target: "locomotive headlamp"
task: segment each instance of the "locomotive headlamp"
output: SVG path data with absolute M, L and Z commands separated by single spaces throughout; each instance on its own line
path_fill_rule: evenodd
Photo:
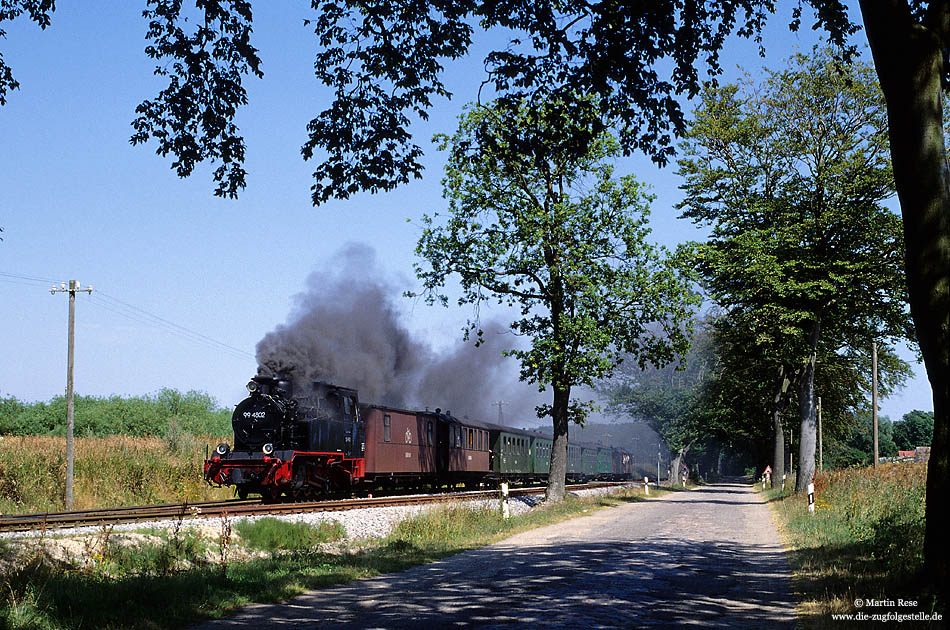
M 254 381 L 249 381 L 246 387 L 250 393 L 254 393 L 258 388 L 258 383 Z
M 219 443 L 215 449 L 215 453 L 220 456 L 225 456 L 230 450 L 229 444 L 223 443 Z
M 271 443 L 267 443 L 263 445 L 262 450 L 263 454 L 268 456 L 274 453 L 274 445 Z

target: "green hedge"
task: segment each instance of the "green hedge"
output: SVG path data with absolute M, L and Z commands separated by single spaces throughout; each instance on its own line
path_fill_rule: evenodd
M 230 418 L 232 410 L 219 407 L 217 401 L 207 393 L 196 391 L 181 392 L 166 388 L 154 394 L 136 397 L 112 397 L 75 396 L 75 435 L 85 437 L 95 437 L 113 435 L 146 436 L 165 437 L 171 432 L 183 432 L 194 435 L 225 435 L 231 432 Z M 46 402 L 24 403 L 13 397 L 0 398 L 0 435 L 65 435 L 66 411 L 65 397 L 58 396 Z

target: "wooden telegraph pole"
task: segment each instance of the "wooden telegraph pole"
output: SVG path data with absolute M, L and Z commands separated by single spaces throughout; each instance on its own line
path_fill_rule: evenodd
M 70 279 L 68 289 L 65 283 L 61 283 L 60 287 L 52 286 L 51 293 L 68 292 L 69 296 L 68 337 L 67 376 L 66 394 L 67 412 L 66 442 L 67 458 L 65 499 L 67 510 L 71 510 L 73 506 L 74 439 L 74 404 L 73 381 L 74 359 L 75 297 L 77 292 L 86 292 L 91 294 L 92 290 L 91 286 L 81 290 L 79 281 Z
M 823 472 L 823 455 L 822 432 L 822 412 L 821 397 L 819 396 L 817 400 L 817 427 L 818 431 L 819 467 L 819 472 Z
M 872 413 L 873 435 L 873 467 L 877 468 L 879 464 L 879 444 L 878 421 L 878 405 L 877 401 L 878 395 L 877 371 L 878 373 L 877 362 L 877 343 L 872 341 Z

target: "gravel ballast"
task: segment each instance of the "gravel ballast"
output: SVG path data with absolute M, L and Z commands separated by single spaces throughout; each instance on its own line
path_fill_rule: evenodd
M 354 540 L 384 537 L 390 533 L 399 521 L 446 504 L 435 503 L 427 505 L 396 506 L 372 508 L 363 508 L 341 511 L 232 517 L 232 523 L 243 520 L 252 521 L 262 518 L 273 518 L 290 522 L 314 523 L 336 521 L 344 526 L 348 540 Z M 150 529 L 172 529 L 176 527 L 186 528 L 196 526 L 204 528 L 219 527 L 221 517 L 202 517 L 198 514 L 179 523 L 170 519 L 114 525 L 112 532 L 123 532 Z M 36 532 L 15 532 L 0 534 L 3 538 L 49 536 L 62 537 L 100 533 L 102 527 L 82 527 L 51 529 L 43 534 Z M 517 515 L 527 512 L 542 501 L 542 495 L 528 495 L 509 498 L 510 514 Z M 569 493 L 575 496 L 594 496 L 611 493 L 626 486 L 578 490 Z M 490 509 L 499 509 L 499 499 L 470 501 L 461 503 Z

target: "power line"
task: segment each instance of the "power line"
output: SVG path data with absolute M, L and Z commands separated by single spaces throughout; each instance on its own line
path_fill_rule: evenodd
M 223 342 L 197 331 L 150 312 L 145 309 L 98 290 L 89 297 L 89 303 L 94 306 L 121 316 L 134 322 L 158 328 L 168 333 L 211 349 L 226 353 L 237 358 L 256 360 L 255 355 L 236 347 Z M 0 282 L 28 286 L 43 286 L 47 289 L 50 284 L 59 284 L 58 280 L 26 274 L 0 271 Z
M 16 284 L 24 284 L 28 283 L 47 285 L 58 282 L 57 280 L 49 278 L 43 278 L 0 271 L 0 279 L 10 279 L 8 281 L 19 280 L 24 282 L 19 282 Z
M 67 381 L 66 390 L 67 412 L 66 442 L 67 458 L 65 497 L 66 509 L 70 511 L 73 507 L 74 438 L 74 349 L 75 327 L 75 300 L 76 294 L 81 292 L 92 293 L 92 287 L 83 290 L 77 280 L 70 280 L 67 288 L 66 284 L 62 283 L 60 288 L 54 284 L 50 290 L 53 295 L 60 292 L 67 293 L 69 298 L 68 327 Z
M 204 334 L 171 321 L 106 293 L 98 291 L 97 299 L 92 300 L 97 306 L 121 315 L 131 320 L 161 328 L 166 331 L 210 348 L 227 352 L 243 358 L 257 359 L 254 355 Z

